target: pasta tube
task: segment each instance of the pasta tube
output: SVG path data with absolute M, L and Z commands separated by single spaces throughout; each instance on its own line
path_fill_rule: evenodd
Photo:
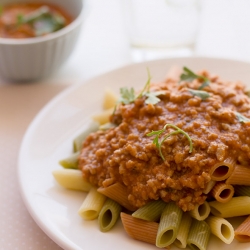
M 74 152 L 80 151 L 81 147 L 82 149 L 82 144 L 83 142 L 89 134 L 98 130 L 99 128 L 99 123 L 95 122 L 92 122 L 86 130 L 85 130 L 76 137 L 73 141 L 73 148 Z
M 250 186 L 250 181 L 249 183 L 250 177 L 250 168 L 248 167 L 243 166 L 239 165 L 236 165 L 234 169 L 234 170 L 230 176 L 226 181 L 227 184 L 238 185 L 243 185 Z
M 208 202 L 205 201 L 204 203 L 200 205 L 196 205 L 194 209 L 188 212 L 190 215 L 192 217 L 200 221 L 203 220 L 204 220 L 209 216 L 210 212 L 210 207 L 208 203 Z
M 206 250 L 207 246 L 210 236 L 210 229 L 206 222 L 204 221 L 200 221 L 193 219 L 187 241 L 188 246 L 193 250 Z
M 248 216 L 239 226 L 235 231 L 235 239 L 236 239 L 241 242 L 250 242 L 250 216 Z
M 203 192 L 204 194 L 208 194 L 212 189 L 215 185 L 216 183 L 216 181 L 212 180 L 210 180 L 207 185 Z
M 106 89 L 104 94 L 103 109 L 106 110 L 112 108 L 114 108 L 117 102 L 117 98 L 118 99 L 116 95 L 116 94 L 113 93 L 110 89 Z
M 65 188 L 75 190 L 88 192 L 92 187 L 91 184 L 84 180 L 82 176 L 82 171 L 74 169 L 61 169 L 57 170 L 54 170 L 52 173 L 55 179 L 59 184 Z
M 109 119 L 112 114 L 114 110 L 114 108 L 110 108 L 110 109 L 105 110 L 100 113 L 93 116 L 92 119 L 97 122 L 101 125 L 105 124 L 109 122 Z
M 233 196 L 234 194 L 234 187 L 232 185 L 221 182 L 218 182 L 214 187 L 211 192 L 212 196 L 219 202 L 224 203 L 228 202 Z
M 192 217 L 187 213 L 183 213 L 183 215 L 181 221 L 181 226 L 179 228 L 176 239 L 175 239 L 174 243 L 177 247 L 182 248 L 186 248 L 187 244 L 187 239 L 190 228 L 192 221 Z
M 158 221 L 161 216 L 162 212 L 166 205 L 166 204 L 164 201 L 160 200 L 156 201 L 153 201 L 148 203 L 142 207 L 136 210 L 132 215 L 133 217 L 149 221 Z
M 122 212 L 121 215 L 122 224 L 123 224 L 125 230 L 129 236 L 137 240 L 149 243 L 155 245 L 157 232 L 158 228 L 158 223 L 154 222 L 151 222 L 132 217 L 131 215 L 126 214 Z
M 250 214 L 250 197 L 246 196 L 242 196 L 238 197 L 234 197 L 229 201 L 226 203 L 221 203 L 217 201 L 215 201 L 209 202 L 210 207 L 211 209 L 211 213 L 216 216 L 226 218 L 240 216 L 246 215 Z
M 101 210 L 106 199 L 106 197 L 98 192 L 97 192 L 96 188 L 91 188 L 90 192 L 88 194 L 82 204 L 78 212 L 81 217 L 86 220 L 92 220 L 98 217 L 99 214 Z
M 78 169 L 78 158 L 80 154 L 80 152 L 76 152 L 74 153 L 70 156 L 59 161 L 59 163 L 62 167 L 67 168 L 74 169 Z
M 206 220 L 206 221 L 209 226 L 211 230 L 212 235 L 213 234 L 223 241 L 224 243 L 229 244 L 233 241 L 234 237 L 234 229 L 230 223 L 226 220 L 223 218 L 213 216 L 209 216 Z
M 178 232 L 182 217 L 182 211 L 175 203 L 171 202 L 168 202 L 162 213 L 160 221 L 156 239 L 156 246 L 161 248 L 164 247 L 168 246 L 174 242 L 176 238 Z
M 116 183 L 106 188 L 102 187 L 98 188 L 97 190 L 98 192 L 115 201 L 127 209 L 131 211 L 135 211 L 137 209 L 131 205 L 128 200 L 128 195 L 126 187 L 120 183 Z
M 98 217 L 98 221 L 99 227 L 102 232 L 106 232 L 108 231 L 114 226 L 118 219 L 120 215 L 122 208 L 118 203 L 110 199 L 107 199 L 104 204 L 100 212 Z
M 227 179 L 232 173 L 234 169 L 235 165 L 235 161 L 233 158 L 229 157 L 228 158 L 223 161 L 224 162 L 219 162 L 212 167 L 210 171 L 211 179 L 217 181 L 221 181 Z

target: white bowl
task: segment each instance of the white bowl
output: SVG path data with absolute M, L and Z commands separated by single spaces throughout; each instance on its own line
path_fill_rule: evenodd
M 83 0 L 46 0 L 42 1 L 36 0 L 0 0 L 0 5 L 12 3 L 29 2 L 41 2 L 54 4 L 59 6 L 64 9 L 73 17 L 73 21 L 66 27 L 58 31 L 42 37 L 18 39 L 0 38 L 0 76 L 15 81 L 28 81 L 35 80 L 48 75 L 58 69 L 67 59 L 73 50 L 78 37 L 83 19 Z

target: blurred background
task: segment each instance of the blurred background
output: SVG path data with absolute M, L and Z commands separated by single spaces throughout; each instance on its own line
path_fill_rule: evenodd
M 87 80 L 98 75 L 129 64 L 162 58 L 196 56 L 214 57 L 250 61 L 250 17 L 249 13 L 250 5 L 250 0 L 85 0 L 85 16 L 79 39 L 72 54 L 60 69 L 48 77 L 29 83 L 17 84 L 0 77 L 0 157 L 3 168 L 0 178 L 0 198 L 2 203 L 0 213 L 0 230 L 1 234 L 0 243 L 0 249 L 61 249 L 47 237 L 31 218 L 24 205 L 20 196 L 16 171 L 19 148 L 24 132 L 35 115 L 52 97 L 70 85 Z

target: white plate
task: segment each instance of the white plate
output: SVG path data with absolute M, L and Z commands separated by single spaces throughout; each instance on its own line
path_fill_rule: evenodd
M 164 79 L 166 73 L 172 65 L 186 66 L 194 70 L 208 69 L 212 73 L 220 75 L 225 80 L 241 80 L 246 83 L 250 83 L 250 64 L 241 62 L 218 59 L 200 58 L 178 58 L 176 59 L 166 59 L 131 65 L 111 72 L 93 79 L 81 84 L 72 86 L 60 94 L 44 107 L 42 111 L 38 114 L 28 129 L 25 136 L 20 150 L 18 172 L 22 196 L 31 215 L 44 232 L 63 248 L 68 249 L 108 250 L 113 249 L 125 250 L 156 249 L 154 246 L 133 240 L 126 235 L 120 222 L 109 233 L 101 233 L 98 228 L 97 221 L 84 221 L 78 216 L 77 211 L 85 196 L 84 193 L 65 190 L 56 184 L 51 173 L 53 169 L 59 169 L 58 160 L 68 156 L 72 151 L 72 139 L 90 123 L 92 114 L 101 111 L 104 90 L 108 87 L 118 93 L 120 87 L 127 86 L 143 87 L 147 79 L 147 67 L 149 68 L 154 81 Z M 236 250 L 250 249 L 250 243 L 239 243 L 235 241 L 229 246 L 212 237 L 208 247 L 209 250 L 218 249 Z

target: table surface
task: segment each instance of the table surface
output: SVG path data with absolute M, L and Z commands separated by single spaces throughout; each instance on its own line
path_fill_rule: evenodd
M 80 81 L 84 81 L 98 75 L 134 62 L 128 38 L 124 26 L 122 8 L 122 0 L 86 0 L 87 16 L 77 45 L 73 53 L 61 69 L 49 77 L 33 83 L 17 84 L 0 79 L 0 153 L 2 172 L 0 176 L 0 185 L 1 189 L 0 196 L 1 203 L 0 216 L 0 250 L 13 249 L 61 249 L 38 227 L 29 214 L 25 207 L 20 195 L 16 171 L 18 153 L 22 138 L 29 124 L 40 109 L 54 96 L 68 86 Z M 247 32 L 250 22 L 249 10 L 250 0 L 202 0 L 201 26 L 196 45 L 195 56 L 201 56 L 218 57 L 250 61 L 250 33 Z

